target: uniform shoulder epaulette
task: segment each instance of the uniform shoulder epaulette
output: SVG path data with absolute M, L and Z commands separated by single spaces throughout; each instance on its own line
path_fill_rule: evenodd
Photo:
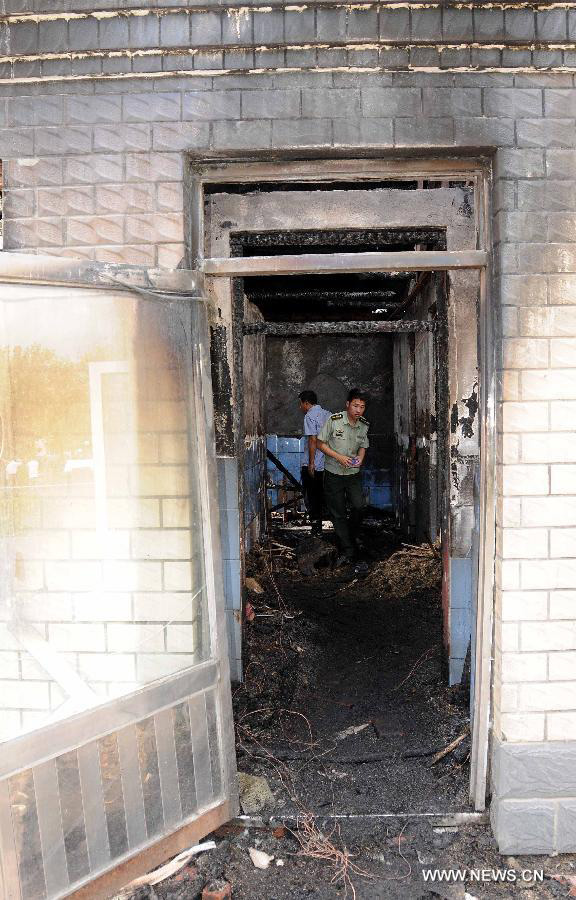
M 339 414 L 334 414 L 331 416 L 331 420 L 338 420 L 343 418 L 343 414 L 341 413 L 337 413 Z
M 370 424 L 369 421 L 362 416 L 360 416 L 359 419 L 362 423 L 368 426 Z

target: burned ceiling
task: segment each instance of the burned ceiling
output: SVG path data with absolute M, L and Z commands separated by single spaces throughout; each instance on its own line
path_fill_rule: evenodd
M 402 272 L 382 273 L 378 272 L 336 275 L 250 277 L 244 279 L 244 293 L 268 321 L 284 321 L 288 313 L 292 321 L 326 321 L 367 320 L 374 321 L 401 318 L 407 310 L 412 289 L 419 273 Z M 410 229 L 379 229 L 363 230 L 351 229 L 249 232 L 238 232 L 231 235 L 231 255 L 252 256 L 308 253 L 365 252 L 375 251 L 438 250 L 446 249 L 446 234 L 443 228 L 414 228 Z

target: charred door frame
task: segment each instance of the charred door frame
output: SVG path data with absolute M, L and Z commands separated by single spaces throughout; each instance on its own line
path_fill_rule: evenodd
M 495 563 L 495 383 L 494 306 L 489 295 L 492 277 L 491 188 L 491 167 L 489 158 L 459 159 L 448 158 L 362 159 L 328 159 L 303 161 L 290 158 L 270 162 L 253 154 L 240 162 L 236 159 L 227 161 L 221 157 L 191 161 L 189 243 L 193 263 L 207 276 L 236 278 L 248 275 L 255 276 L 381 271 L 442 271 L 474 269 L 480 272 L 480 293 L 478 323 L 478 355 L 480 390 L 480 472 L 478 569 L 475 608 L 476 613 L 473 669 L 475 674 L 473 688 L 470 799 L 478 811 L 486 808 L 489 733 L 490 729 Z M 381 253 L 302 255 L 275 257 L 239 257 L 204 259 L 204 185 L 209 184 L 274 182 L 307 182 L 357 180 L 366 183 L 388 179 L 463 179 L 474 181 L 477 250 L 471 251 L 414 251 Z

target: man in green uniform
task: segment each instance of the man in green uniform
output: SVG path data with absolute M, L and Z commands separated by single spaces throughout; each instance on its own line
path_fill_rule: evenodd
M 369 424 L 363 416 L 367 400 L 366 394 L 355 387 L 349 393 L 345 410 L 329 417 L 318 434 L 317 447 L 325 456 L 324 493 L 325 500 L 339 545 L 340 555 L 335 565 L 339 566 L 354 562 L 356 553 L 355 537 L 360 524 L 364 502 L 360 471 L 369 443 L 367 435 Z M 348 505 L 351 511 L 349 519 L 347 509 Z

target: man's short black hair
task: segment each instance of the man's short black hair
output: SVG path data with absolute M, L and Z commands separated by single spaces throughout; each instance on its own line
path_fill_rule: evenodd
M 314 391 L 310 390 L 304 390 L 298 395 L 299 399 L 302 403 L 309 403 L 313 405 L 317 405 L 318 401 L 317 395 Z
M 368 396 L 366 392 L 358 388 L 353 388 L 348 392 L 347 402 L 349 403 L 357 398 L 365 403 L 369 402 L 368 401 Z

